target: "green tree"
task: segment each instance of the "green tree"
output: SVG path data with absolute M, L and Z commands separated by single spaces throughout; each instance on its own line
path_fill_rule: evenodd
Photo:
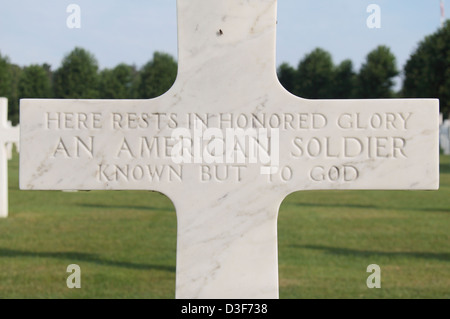
M 450 117 L 450 20 L 445 25 L 445 26 L 433 34 L 426 37 L 418 46 L 407 62 L 404 69 L 404 79 L 402 93 L 403 97 L 418 98 L 440 98 L 441 111 Z
M 142 99 L 158 97 L 168 91 L 175 81 L 177 73 L 177 64 L 173 57 L 165 53 L 155 52 L 152 60 L 145 65 L 140 71 L 139 82 L 137 86 L 137 97 Z
M 11 78 L 8 99 L 9 103 L 8 104 L 9 119 L 15 126 L 19 121 L 19 104 L 20 96 L 18 90 L 18 83 L 23 69 L 19 66 L 14 64 L 10 64 L 9 66 L 10 80 Z
M 389 48 L 385 46 L 379 46 L 368 54 L 366 61 L 361 68 L 357 78 L 357 98 L 390 98 L 394 96 L 393 88 L 395 84 L 394 79 L 400 73 L 397 69 L 395 56 L 391 52 Z
M 52 91 L 50 79 L 48 72 L 45 66 L 36 65 L 32 65 L 24 68 L 20 76 L 18 83 L 18 95 L 22 98 L 48 98 L 52 97 Z
M 339 99 L 349 99 L 354 97 L 356 74 L 353 68 L 353 64 L 351 60 L 345 60 L 336 67 L 333 73 L 333 83 L 331 91 L 332 91 L 332 98 Z
M 9 67 L 9 58 L 5 56 L 3 56 L 0 52 L 0 97 L 8 97 L 10 92 L 11 80 L 10 72 Z
M 92 54 L 81 48 L 76 48 L 63 59 L 61 67 L 54 73 L 54 79 L 53 84 L 54 96 L 57 98 L 92 99 L 98 98 L 98 62 Z
M 103 70 L 100 74 L 100 78 L 99 93 L 101 98 L 106 99 L 130 99 L 135 98 L 135 83 L 137 75 L 136 67 L 124 64 L 120 64 L 113 69 L 107 69 Z
M 296 93 L 296 88 L 297 72 L 294 68 L 287 63 L 282 63 L 284 64 L 281 64 L 277 71 L 278 77 L 280 82 L 284 87 L 287 90 L 292 93 Z
M 0 97 L 4 97 L 8 98 L 8 118 L 15 126 L 18 122 L 19 118 L 19 110 L 17 90 L 17 84 L 21 69 L 18 65 L 10 64 L 9 58 L 6 56 L 2 56 L 0 52 Z
M 297 72 L 296 88 L 294 94 L 304 98 L 310 98 L 321 99 L 332 98 L 332 91 L 333 73 L 334 67 L 331 54 L 324 50 L 319 48 L 317 48 L 300 61 Z

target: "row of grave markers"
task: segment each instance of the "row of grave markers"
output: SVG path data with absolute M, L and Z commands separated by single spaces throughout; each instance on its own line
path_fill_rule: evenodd
M 450 155 L 450 121 L 449 119 L 445 120 L 444 121 L 441 113 L 440 128 L 440 147 L 442 150 L 444 155 Z
M 19 151 L 19 132 L 20 130 L 18 126 L 14 127 L 11 124 L 11 122 L 7 121 L 8 109 L 7 110 L 8 100 L 5 98 L 0 98 L 0 218 L 4 218 L 8 216 L 8 170 L 7 161 L 12 158 L 12 152 L 14 143 Z
M 173 201 L 177 215 L 177 253 L 176 298 L 278 298 L 277 223 L 279 207 L 287 195 L 296 191 L 341 189 L 346 190 L 378 189 L 401 190 L 436 190 L 439 186 L 439 100 L 433 99 L 364 100 L 307 100 L 292 95 L 281 86 L 276 76 L 276 44 L 277 0 L 177 0 L 179 63 L 177 80 L 169 91 L 154 100 L 22 100 L 20 107 L 21 139 L 20 162 L 20 188 L 24 190 L 146 190 L 164 193 Z M 214 134 L 228 138 L 228 130 L 239 130 L 248 126 L 250 134 L 260 127 L 255 140 L 264 151 L 271 150 L 271 161 L 247 162 L 247 152 L 240 153 L 233 137 L 231 150 L 244 157 L 244 161 L 208 163 L 195 161 L 175 162 L 171 156 L 177 147 L 188 154 L 198 132 L 210 134 L 200 139 L 213 141 Z M 215 140 L 215 147 L 222 145 L 221 140 Z M 179 139 L 175 145 L 171 144 L 174 137 Z M 197 131 L 193 119 L 200 123 Z

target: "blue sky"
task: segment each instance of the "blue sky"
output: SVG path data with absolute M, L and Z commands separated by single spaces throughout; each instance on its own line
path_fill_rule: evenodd
M 22 65 L 49 63 L 54 70 L 59 66 L 62 58 L 76 46 L 81 46 L 93 53 L 98 60 L 101 68 L 112 67 L 122 62 L 141 66 L 150 60 L 154 51 L 163 51 L 177 57 L 176 0 L 13 0 L 0 0 L 0 54 L 9 56 L 11 62 Z M 389 46 L 398 59 L 398 68 L 402 67 L 419 42 L 427 35 L 436 31 L 440 25 L 439 0 L 278 0 L 278 24 L 277 57 L 278 64 L 287 62 L 294 66 L 308 53 L 318 46 L 331 53 L 336 64 L 345 59 L 352 59 L 357 70 L 360 66 L 368 53 L 380 44 Z M 68 15 L 66 8 L 72 3 L 77 4 L 81 7 L 81 29 L 68 29 L 66 23 Z M 365 23 L 369 15 L 366 11 L 369 4 L 377 4 L 381 9 L 381 29 L 369 29 Z M 446 9 L 450 13 L 450 0 Z

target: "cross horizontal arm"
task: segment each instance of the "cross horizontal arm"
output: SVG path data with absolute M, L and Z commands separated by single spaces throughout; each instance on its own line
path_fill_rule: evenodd
M 249 180 L 264 184 L 269 188 L 276 184 L 284 193 L 312 189 L 437 189 L 439 181 L 437 121 L 438 105 L 437 100 L 378 100 L 312 101 L 300 99 L 288 94 L 276 94 L 273 98 L 266 93 L 254 99 L 254 104 L 242 108 L 237 112 L 212 112 L 206 107 L 195 107 L 192 112 L 187 111 L 194 102 L 178 102 L 176 94 L 149 101 L 86 101 L 30 100 L 22 102 L 22 144 L 35 146 L 22 148 L 21 156 L 21 188 L 26 189 L 77 189 L 81 190 L 120 189 L 152 190 L 169 193 L 188 180 L 192 183 L 203 183 L 211 173 L 230 175 L 228 182 L 238 185 Z M 218 156 L 212 156 L 211 144 L 222 147 Z

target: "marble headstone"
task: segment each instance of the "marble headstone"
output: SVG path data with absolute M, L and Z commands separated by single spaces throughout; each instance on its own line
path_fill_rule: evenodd
M 8 167 L 7 163 L 8 159 L 12 155 L 9 150 L 13 143 L 19 143 L 19 127 L 12 127 L 7 120 L 8 111 L 7 110 L 8 104 L 8 100 L 5 98 L 0 98 L 0 218 L 6 218 L 8 215 Z
M 445 120 L 440 127 L 440 146 L 443 151 L 444 155 L 450 155 L 450 120 Z
M 21 100 L 21 115 L 20 186 L 27 190 L 150 190 L 165 193 L 173 202 L 177 212 L 177 253 L 176 298 L 278 298 L 277 220 L 280 204 L 289 193 L 303 190 L 350 189 L 437 189 L 439 184 L 438 163 L 438 140 L 439 102 L 433 99 L 365 100 L 307 100 L 292 95 L 281 86 L 277 78 L 275 57 L 277 14 L 277 0 L 178 0 L 179 71 L 176 83 L 166 94 L 152 100 Z

